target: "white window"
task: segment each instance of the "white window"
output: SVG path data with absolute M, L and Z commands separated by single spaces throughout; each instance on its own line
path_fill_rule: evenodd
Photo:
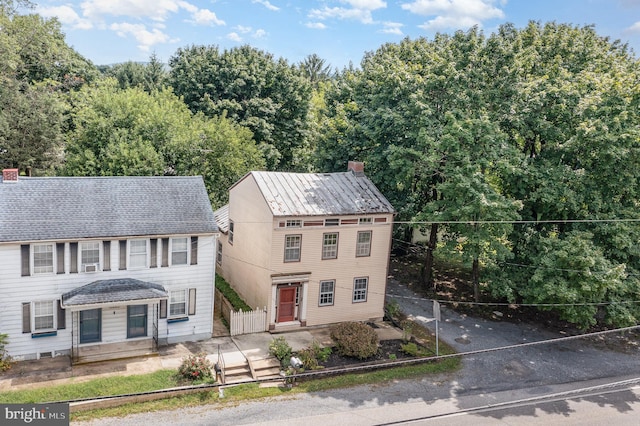
M 334 301 L 334 297 L 335 281 L 333 280 L 329 280 L 325 281 L 320 281 L 320 287 L 319 306 L 326 306 L 333 305 Z
M 300 261 L 301 249 L 301 235 L 286 235 L 285 238 L 285 245 L 284 262 L 291 262 Z
M 365 217 L 363 218 L 359 218 L 359 224 L 362 225 L 367 225 L 372 223 L 372 218 L 370 217 Z
M 323 236 L 322 259 L 333 259 L 337 258 L 338 244 L 338 233 L 325 233 Z
M 172 265 L 186 265 L 188 261 L 188 240 L 185 236 L 185 238 L 172 238 L 171 243 L 171 259 Z
M 233 245 L 234 235 L 234 222 L 230 220 L 229 225 L 228 240 L 229 244 Z
M 287 220 L 286 223 L 286 227 L 289 228 L 300 228 L 302 225 L 302 221 L 300 220 Z
M 34 318 L 34 329 L 36 332 L 41 331 L 54 329 L 54 301 L 40 301 L 38 302 L 33 302 Z
M 339 219 L 335 218 L 330 218 L 332 219 L 325 219 L 324 225 L 327 226 L 338 226 L 339 224 Z
M 38 244 L 33 246 L 33 270 L 34 274 L 45 273 L 52 273 L 54 270 L 54 255 L 53 244 Z
M 86 272 L 94 272 L 99 269 L 100 255 L 100 243 L 96 241 L 97 242 L 81 242 L 81 271 Z
M 368 277 L 362 277 L 360 278 L 355 278 L 354 281 L 353 302 L 366 302 L 367 298 Z
M 130 268 L 142 268 L 147 267 L 147 240 L 130 240 L 129 265 Z
M 187 311 L 186 310 L 187 299 L 186 298 L 186 290 L 178 290 L 176 291 L 170 291 L 169 298 L 169 317 L 174 317 L 185 316 Z
M 361 257 L 370 256 L 371 250 L 371 243 L 372 231 L 359 231 L 357 235 L 356 256 Z

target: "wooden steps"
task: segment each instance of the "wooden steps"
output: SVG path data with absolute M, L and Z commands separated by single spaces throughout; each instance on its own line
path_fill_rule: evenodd
M 266 358 L 253 358 L 247 359 L 251 369 L 252 375 L 256 380 L 259 379 L 277 378 L 280 377 L 281 366 L 279 360 L 274 357 L 270 357 Z

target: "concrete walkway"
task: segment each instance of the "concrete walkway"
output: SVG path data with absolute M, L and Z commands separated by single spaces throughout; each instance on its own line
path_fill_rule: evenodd
M 168 345 L 160 348 L 157 354 L 150 356 L 92 363 L 72 366 L 68 355 L 54 358 L 18 362 L 8 371 L 0 374 L 0 391 L 16 390 L 88 381 L 97 378 L 118 375 L 134 375 L 148 373 L 163 369 L 177 369 L 184 358 L 192 354 L 206 353 L 208 359 L 215 363 L 219 353 L 223 354 L 226 365 L 250 359 L 261 359 L 269 356 L 268 350 L 270 342 L 276 337 L 283 336 L 295 352 L 310 346 L 314 341 L 323 346 L 332 346 L 328 327 L 275 334 L 266 332 L 236 336 L 223 336 L 197 342 L 187 342 Z M 401 337 L 401 331 L 381 323 L 376 330 L 381 340 L 397 339 Z

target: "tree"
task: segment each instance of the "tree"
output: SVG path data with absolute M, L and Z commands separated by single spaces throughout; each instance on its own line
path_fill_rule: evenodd
M 229 119 L 252 130 L 255 140 L 267 160 L 267 167 L 272 170 L 307 170 L 311 154 L 308 135 L 308 116 L 311 93 L 311 86 L 295 67 L 291 66 L 283 59 L 276 60 L 269 54 L 248 46 L 239 47 L 221 52 L 215 46 L 192 46 L 179 49 L 169 61 L 170 68 L 169 82 L 178 96 L 182 97 L 192 112 L 201 112 L 210 117 L 225 115 Z
M 330 65 L 327 65 L 325 60 L 320 58 L 317 54 L 313 54 L 306 57 L 299 65 L 302 75 L 309 80 L 315 89 L 319 83 L 324 82 L 330 79 L 332 74 L 332 70 Z
M 136 87 L 140 87 L 149 92 L 156 90 L 160 90 L 163 86 L 167 75 L 163 65 L 159 60 L 155 53 L 150 56 L 148 63 L 142 63 L 129 61 L 111 66 L 103 67 L 102 73 L 115 78 L 118 82 L 119 88 L 124 89 Z

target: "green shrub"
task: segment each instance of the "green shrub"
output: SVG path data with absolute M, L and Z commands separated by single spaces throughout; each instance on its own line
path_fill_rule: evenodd
M 322 347 L 314 340 L 311 346 L 302 350 L 297 353 L 297 355 L 302 362 L 304 367 L 308 369 L 317 369 L 320 362 L 325 362 L 328 358 L 332 351 L 330 347 Z
M 215 288 L 218 289 L 231 304 L 235 310 L 241 310 L 245 312 L 252 311 L 252 308 L 243 301 L 240 297 L 222 277 L 216 274 L 215 279 Z
M 377 353 L 379 340 L 377 335 L 373 328 L 364 323 L 352 322 L 345 322 L 332 327 L 331 330 L 331 336 L 336 344 L 336 351 L 341 355 L 355 357 L 359 359 L 366 359 L 372 357 Z
M 272 340 L 269 346 L 269 353 L 280 361 L 281 365 L 285 368 L 289 366 L 289 362 L 292 354 L 292 349 L 284 337 L 277 337 Z
M 206 357 L 206 353 L 200 353 L 196 354 L 192 354 L 182 360 L 182 362 L 178 370 L 178 375 L 183 378 L 193 381 L 205 381 L 214 378 L 212 371 L 213 364 Z
M 391 299 L 385 306 L 385 313 L 387 318 L 390 319 L 395 319 L 399 318 L 400 312 L 400 306 L 398 302 L 394 299 Z
M 6 334 L 0 333 L 0 371 L 5 371 L 11 368 L 12 362 L 11 358 L 6 351 L 5 346 L 8 342 L 8 335 Z

